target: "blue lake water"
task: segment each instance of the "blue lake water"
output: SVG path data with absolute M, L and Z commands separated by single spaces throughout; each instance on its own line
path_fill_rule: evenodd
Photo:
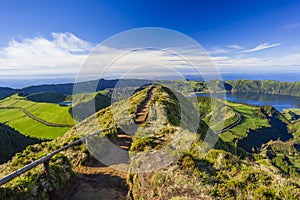
M 71 106 L 73 102 L 60 102 L 59 105 L 66 106 Z
M 297 97 L 285 95 L 268 94 L 248 93 L 228 93 L 225 95 L 216 95 L 216 97 L 219 97 L 224 99 L 230 101 L 241 103 L 245 103 L 247 104 L 260 106 L 267 105 L 271 105 L 279 111 L 281 112 L 285 109 L 292 108 L 300 108 L 300 97 Z M 205 93 L 201 93 L 203 94 L 197 94 L 197 96 L 209 96 L 209 94 Z

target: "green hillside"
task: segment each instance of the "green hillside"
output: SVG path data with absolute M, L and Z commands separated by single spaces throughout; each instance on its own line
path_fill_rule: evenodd
M 210 85 L 211 92 L 219 92 L 224 91 L 228 92 L 249 93 L 257 93 L 276 94 L 296 96 L 300 96 L 300 82 L 283 82 L 271 80 L 232 80 L 234 81 L 229 80 L 225 81 L 215 80 L 216 81 L 211 81 L 206 83 L 203 81 L 190 81 L 190 85 L 193 87 L 196 92 L 209 92 L 208 89 L 207 85 Z
M 92 133 L 100 129 L 100 125 L 104 129 L 110 127 L 115 123 L 111 111 L 113 106 L 109 106 L 83 121 L 76 127 L 72 128 L 64 135 L 49 142 L 44 142 L 40 144 L 29 146 L 21 153 L 17 153 L 12 160 L 5 164 L 0 166 L 0 177 L 4 176 L 15 170 L 16 170 L 37 159 L 59 148 L 68 143 L 80 138 L 78 130 L 84 130 L 85 134 Z M 0 188 L 0 199 L 22 200 L 41 199 L 48 199 L 47 194 L 43 191 L 47 187 L 45 175 L 43 171 L 43 166 L 39 164 L 39 166 L 8 183 L 3 187 Z M 72 165 L 77 166 L 82 164 L 89 160 L 91 156 L 88 152 L 85 145 L 81 143 L 81 145 L 73 147 L 55 156 L 51 159 L 51 177 L 55 191 L 60 188 L 67 187 L 70 182 L 75 175 L 72 169 Z M 118 102 L 113 105 L 123 114 L 136 110 L 137 108 L 146 97 L 147 89 L 137 93 L 132 98 L 131 96 L 129 103 L 124 108 L 124 102 Z M 106 132 L 99 138 L 106 139 L 102 136 L 107 135 L 110 139 L 116 138 L 117 130 L 114 129 L 110 132 Z M 97 125 L 94 120 L 92 120 L 95 115 L 98 119 Z M 124 124 L 126 124 L 126 119 L 122 117 Z M 133 112 L 127 119 L 134 115 Z
M 0 87 L 0 100 L 12 95 L 18 92 L 17 91 L 17 90 L 10 88 L 4 87 Z
M 134 136 L 130 151 L 131 160 L 130 165 L 130 171 L 128 175 L 129 195 L 135 199 L 249 199 L 287 199 L 296 200 L 300 198 L 300 175 L 298 170 L 299 154 L 297 146 L 289 147 L 299 133 L 293 132 L 292 138 L 286 141 L 270 141 L 262 145 L 259 152 L 255 154 L 245 153 L 242 147 L 236 147 L 233 139 L 248 137 L 247 126 L 254 130 L 272 126 L 272 121 L 284 123 L 290 131 L 295 129 L 296 123 L 292 126 L 275 110 L 271 107 L 253 107 L 248 105 L 225 102 L 232 110 L 241 114 L 243 118 L 240 124 L 228 131 L 223 133 L 212 149 L 207 152 L 203 151 L 210 143 L 211 139 L 215 137 L 205 122 L 201 120 L 196 134 L 190 132 L 193 127 L 185 126 L 179 126 L 182 121 L 192 125 L 195 121 L 194 115 L 187 115 L 192 109 L 189 100 L 179 94 L 175 94 L 167 88 L 158 85 L 155 97 L 150 100 L 151 110 L 147 121 L 138 126 Z M 146 98 L 149 88 L 136 93 L 127 100 L 117 102 L 110 106 L 99 111 L 94 115 L 84 120 L 65 134 L 52 141 L 27 147 L 25 151 L 19 153 L 9 162 L 0 166 L 1 177 L 33 161 L 71 141 L 78 139 L 81 133 L 91 133 L 100 129 L 109 127 L 118 121 L 118 129 L 105 133 L 111 141 L 116 140 L 117 134 L 131 127 L 136 111 Z M 91 156 L 83 143 L 65 151 L 51 159 L 51 178 L 55 192 L 60 188 L 74 187 L 71 177 L 75 177 L 72 166 L 83 166 Z M 0 199 L 48 199 L 43 191 L 47 185 L 44 172 L 41 165 L 8 183 L 0 189 Z M 175 161 L 147 173 L 134 173 L 138 167 L 153 167 L 143 162 L 144 153 L 154 154 L 161 149 L 171 152 L 170 156 L 175 156 Z M 203 109 L 201 114 L 202 120 L 209 115 L 209 106 L 201 105 L 207 101 L 203 100 L 200 105 Z M 150 158 L 153 164 L 164 162 L 166 157 L 162 158 L 158 155 Z M 207 135 L 209 139 L 207 144 L 202 141 Z M 181 110 L 179 102 L 183 103 L 185 109 Z M 235 117 L 230 114 L 227 119 Z M 105 139 L 102 134 L 99 139 Z M 100 145 L 99 149 L 105 150 Z M 194 140 L 189 144 L 190 139 Z M 96 122 L 93 117 L 97 117 Z M 226 134 L 231 134 L 229 138 Z
M 203 144 L 202 140 L 207 128 L 201 128 L 198 133 L 197 139 L 191 146 L 191 148 L 185 151 L 178 161 L 161 169 L 152 172 L 139 174 L 131 173 L 129 177 L 129 181 L 131 186 L 131 193 L 134 199 L 235 199 L 298 199 L 300 196 L 300 192 L 299 188 L 300 184 L 299 173 L 294 174 L 286 173 L 270 160 L 262 164 L 260 159 L 257 161 L 253 160 L 251 155 L 247 156 L 238 156 L 240 151 L 235 149 L 230 143 L 226 143 L 220 139 L 214 148 L 206 154 L 201 154 L 199 150 Z M 164 126 L 168 129 L 162 132 L 158 132 L 157 135 L 151 136 L 151 140 L 143 140 L 139 137 L 134 136 L 133 140 L 132 151 L 137 152 L 141 151 L 146 152 L 150 152 L 162 148 L 161 145 L 166 144 L 179 128 L 170 121 Z M 173 104 L 164 104 L 165 113 L 173 113 L 173 118 L 179 118 L 178 114 L 172 112 L 177 103 L 170 98 L 171 94 L 163 88 L 157 91 L 158 98 L 155 103 L 164 102 L 173 102 Z M 267 124 L 265 120 L 251 119 L 251 108 L 245 106 L 231 104 L 232 108 L 244 113 L 249 118 L 246 123 L 256 126 L 263 126 Z M 148 122 L 143 129 L 138 130 L 136 134 L 142 134 L 144 129 L 151 130 L 151 125 L 156 122 Z M 163 95 L 164 101 L 159 100 Z M 144 141 L 143 145 L 139 144 Z
M 10 127 L 1 123 L 0 124 L 0 164 L 7 162 L 11 157 L 15 155 L 15 153 L 22 151 L 28 146 L 33 144 L 40 143 L 41 141 L 35 138 L 31 138 L 23 135 L 18 132 Z
M 112 100 L 108 97 L 99 93 L 91 93 L 89 94 L 83 94 L 75 95 L 73 101 L 74 103 L 69 111 L 70 115 L 72 115 L 75 120 L 80 121 L 84 120 L 85 119 L 96 112 L 110 105 Z
M 262 147 L 262 145 L 270 141 L 280 139 L 283 141 L 287 141 L 293 137 L 288 128 L 289 121 L 279 112 L 271 106 L 252 106 L 244 104 L 229 102 L 225 101 L 226 105 L 241 115 L 241 119 L 240 123 L 226 131 L 220 134 L 220 138 L 227 142 L 238 145 L 238 146 L 251 153 L 256 152 Z
M 70 127 L 74 125 L 74 121 L 80 121 L 84 119 L 103 108 L 109 106 L 111 103 L 111 99 L 97 92 L 98 93 L 75 94 L 77 95 L 70 96 L 54 93 L 42 93 L 20 96 L 17 94 L 6 98 L 0 101 L 0 122 L 5 123 L 14 128 L 22 134 L 38 138 L 53 139 L 65 133 Z M 72 101 L 75 103 L 71 106 L 61 106 L 57 104 L 64 101 Z M 74 116 L 74 120 L 72 114 L 75 109 Z M 34 117 L 29 117 L 28 113 L 32 115 Z M 50 123 L 50 125 L 45 123 L 43 122 Z
M 25 97 L 28 99 L 28 100 L 36 102 L 54 103 L 59 103 L 65 101 L 67 95 L 57 93 L 45 92 L 41 92 L 43 93 L 39 93 L 31 94 Z
M 231 91 L 234 92 L 250 92 L 261 93 L 278 94 L 296 96 L 300 96 L 300 82 L 282 82 L 270 80 L 235 80 L 233 81 L 226 81 L 225 83 L 229 84 L 231 87 Z
M 26 97 L 21 97 L 17 95 L 12 96 L 7 98 L 0 101 L 0 122 L 8 124 L 11 127 L 23 134 L 26 135 L 39 138 L 52 139 L 57 137 L 69 130 L 69 126 L 72 126 L 74 123 L 73 119 L 69 112 L 69 107 L 59 106 L 58 104 L 46 103 L 38 103 L 33 101 L 29 101 Z M 68 125 L 65 127 L 61 127 L 49 126 L 42 123 L 32 118 L 27 115 L 21 110 L 19 108 L 23 109 L 27 111 L 37 118 L 53 124 L 61 124 Z

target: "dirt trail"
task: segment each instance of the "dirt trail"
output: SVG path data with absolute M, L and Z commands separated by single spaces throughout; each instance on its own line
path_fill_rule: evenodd
M 143 102 L 141 106 L 137 111 L 136 116 L 134 120 L 136 124 L 140 124 L 146 121 L 147 117 L 148 117 L 150 104 L 150 100 L 155 96 L 157 89 L 158 88 L 154 87 L 148 91 L 147 96 L 147 97 L 144 102 Z
M 127 152 L 127 158 L 116 159 L 117 155 L 114 154 L 114 149 L 111 149 L 106 155 L 110 156 L 114 156 L 114 159 L 119 161 L 111 166 L 110 167 L 106 166 L 95 159 L 93 159 L 88 163 L 83 166 L 73 168 L 74 172 L 76 173 L 76 177 L 70 185 L 70 186 L 62 191 L 57 192 L 57 195 L 55 199 L 74 200 L 95 200 L 99 199 L 104 200 L 125 200 L 129 199 L 127 194 L 129 189 L 126 183 L 128 167 L 129 154 Z M 145 122 L 148 116 L 149 110 L 150 101 L 154 96 L 156 92 L 156 88 L 153 88 L 148 92 L 147 97 L 138 110 L 136 114 L 135 123 L 138 124 Z M 132 136 L 122 133 L 118 134 L 118 139 L 115 143 L 117 147 L 124 150 L 128 152 L 130 148 L 132 140 Z
M 47 126 L 56 127 L 71 127 L 74 125 L 64 124 L 60 124 L 49 122 L 39 118 L 32 114 L 28 111 L 26 109 L 19 107 L 15 107 L 10 106 L 6 107 L 0 107 L 0 109 L 16 109 L 22 111 L 26 115 L 32 119 Z
M 234 122 L 230 124 L 218 131 L 215 131 L 216 134 L 219 134 L 224 132 L 228 130 L 229 129 L 230 129 L 236 126 L 240 123 L 241 119 L 241 117 L 240 113 L 239 113 L 236 111 L 234 111 L 236 116 L 237 116 L 237 120 Z

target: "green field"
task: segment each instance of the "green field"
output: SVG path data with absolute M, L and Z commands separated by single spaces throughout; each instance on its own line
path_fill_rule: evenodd
M 239 104 L 231 102 L 225 101 L 225 103 L 240 114 L 242 118 L 241 123 L 229 130 L 219 135 L 225 141 L 232 141 L 236 138 L 241 138 L 245 136 L 248 129 L 255 129 L 261 127 L 265 127 L 269 125 L 267 119 L 262 119 L 255 114 L 255 111 L 259 109 L 259 107 L 256 107 L 243 104 Z
M 16 95 L 7 98 L 1 101 L 0 102 L 0 107 L 10 106 L 22 108 L 26 109 L 29 112 L 35 116 L 39 118 L 48 122 L 62 124 L 73 125 L 74 123 L 72 116 L 69 113 L 69 107 L 63 106 L 59 106 L 58 104 L 46 103 L 39 103 L 27 100 L 25 97 L 20 97 Z
M 208 125 L 209 123 L 210 128 L 214 131 L 219 131 L 223 129 L 225 127 L 235 122 L 238 118 L 235 112 L 231 107 L 227 106 L 221 109 L 225 109 L 221 112 L 224 112 L 225 114 L 224 119 L 223 117 L 222 122 L 221 124 L 219 120 L 215 121 L 217 122 L 210 121 L 211 115 L 208 115 L 208 116 L 204 118 L 204 120 Z
M 48 103 L 39 103 L 27 100 L 25 97 L 20 97 L 16 95 L 12 96 L 0 101 L 0 107 L 9 107 L 7 106 L 22 108 L 26 109 L 30 113 L 38 118 L 51 123 L 60 124 L 73 125 L 74 123 L 73 119 L 69 112 L 69 107 L 64 106 L 60 106 L 56 104 Z M 11 127 L 14 128 L 24 135 L 29 135 L 33 137 L 52 139 L 57 137 L 61 135 L 70 129 L 67 127 L 53 127 L 45 125 L 29 117 L 23 112 L 17 109 L 0 109 L 0 122 L 5 123 Z

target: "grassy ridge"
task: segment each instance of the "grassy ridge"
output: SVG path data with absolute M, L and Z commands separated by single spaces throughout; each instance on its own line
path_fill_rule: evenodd
M 176 161 L 152 172 L 137 174 L 131 172 L 128 176 L 128 182 L 131 186 L 130 193 L 136 199 L 270 199 L 287 199 L 296 200 L 300 198 L 300 178 L 291 167 L 286 167 L 287 160 L 279 154 L 285 154 L 279 145 L 272 149 L 279 155 L 273 159 L 267 158 L 253 160 L 251 156 L 240 156 L 238 149 L 220 139 L 212 150 L 201 153 L 206 146 L 203 142 L 203 137 L 209 129 L 205 123 L 201 122 L 200 127 L 194 141 L 188 148 L 180 149 L 182 154 Z M 181 112 L 188 112 L 188 110 L 180 111 L 179 101 L 169 89 L 159 87 L 154 102 L 151 102 L 151 110 L 148 121 L 142 124 L 133 138 L 131 153 L 154 152 L 168 146 L 171 151 L 180 144 L 185 144 L 185 135 L 189 130 L 178 126 L 181 120 L 191 121 L 191 118 L 181 119 Z M 116 103 L 96 113 L 97 123 L 90 117 L 80 123 L 77 129 L 73 128 L 61 137 L 52 141 L 28 147 L 25 151 L 16 155 L 11 162 L 0 166 L 1 177 L 58 148 L 62 145 L 79 138 L 77 130 L 81 129 L 86 133 L 94 132 L 101 127 L 105 128 L 111 126 L 118 119 L 118 125 L 125 130 L 130 124 L 137 108 L 146 97 L 147 89 L 137 93 L 130 98 Z M 22 176 L 17 178 L 0 190 L 0 199 L 46 199 L 47 195 L 43 191 L 46 186 L 46 179 L 41 165 Z M 55 189 L 65 186 L 73 175 L 71 163 L 79 165 L 85 161 L 89 155 L 84 145 L 80 145 L 58 155 L 51 159 L 51 177 Z M 244 119 L 236 130 L 244 131 L 240 133 L 231 133 L 236 138 L 245 136 L 248 124 L 254 129 L 268 125 L 268 116 L 276 116 L 272 109 L 251 106 L 240 104 L 228 103 L 232 108 L 242 114 Z M 114 130 L 109 137 L 113 140 L 116 136 L 117 130 Z M 155 157 L 158 163 L 164 160 L 160 157 Z M 120 118 L 114 118 L 112 114 L 117 114 Z M 173 140 L 175 136 L 180 138 L 177 140 Z M 291 159 L 291 163 L 299 161 Z M 229 120 L 233 117 L 229 115 Z
M 66 144 L 76 140 L 80 138 L 82 133 L 88 134 L 110 127 L 115 123 L 112 113 L 112 106 L 110 106 L 101 110 L 78 124 L 77 128 L 72 128 L 65 134 L 49 142 L 44 142 L 40 144 L 29 146 L 21 153 L 16 154 L 11 161 L 0 166 L 0 178 L 51 152 L 61 147 Z M 44 199 L 48 199 L 47 193 L 44 192 L 47 187 L 47 180 L 42 165 L 40 165 L 30 171 L 8 183 L 4 186 L 0 188 L 0 199 L 23 200 Z M 50 172 L 54 191 L 55 190 L 65 187 L 69 184 L 71 179 L 74 174 L 72 170 L 72 165 L 80 165 L 88 159 L 89 155 L 85 143 L 77 146 L 72 147 L 52 158 L 50 164 L 51 169 Z M 119 126 L 126 126 L 128 121 L 131 120 L 137 107 L 144 101 L 148 89 L 146 89 L 137 93 L 129 99 L 128 104 L 125 104 L 126 100 L 118 102 L 114 104 L 115 111 L 119 112 L 122 116 L 120 117 Z M 104 135 L 106 135 L 112 140 L 117 137 L 117 130 L 113 128 L 112 132 L 106 132 L 97 139 L 105 140 Z M 123 115 L 128 119 L 124 120 Z M 93 120 L 95 116 L 97 120 Z M 129 116 L 125 114 L 130 113 Z
M 264 119 L 255 114 L 261 108 L 243 104 L 238 104 L 226 101 L 226 105 L 227 105 L 241 114 L 242 120 L 240 124 L 225 132 L 219 135 L 225 141 L 231 142 L 235 139 L 239 139 L 245 137 L 249 129 L 256 129 L 261 127 L 265 127 L 269 126 L 268 121 L 267 119 Z
M 279 94 L 295 96 L 300 96 L 300 82 L 282 82 L 270 80 L 235 80 L 233 81 L 226 81 L 225 83 L 229 84 L 231 87 L 231 91 L 236 92 L 251 92 L 260 93 Z
M 201 153 L 203 148 L 206 147 L 202 140 L 203 136 L 207 133 L 207 126 L 203 123 L 194 142 L 189 148 L 184 150 L 183 153 L 177 161 L 159 169 L 146 173 L 130 173 L 128 181 L 131 186 L 131 195 L 136 199 L 245 199 L 293 199 L 295 200 L 300 198 L 300 182 L 299 175 L 282 171 L 287 169 L 292 172 L 292 168 L 286 168 L 286 164 L 281 163 L 281 159 L 273 160 L 268 159 L 256 161 L 250 156 L 237 156 L 239 155 L 233 146 L 221 140 L 218 141 L 214 148 L 206 153 Z M 138 135 L 134 136 L 131 151 L 133 153 L 147 152 L 155 154 L 155 151 L 165 148 L 170 144 L 177 131 L 180 130 L 180 134 L 184 134 L 186 130 L 182 130 L 178 125 L 177 119 L 180 119 L 180 113 L 173 110 L 179 106 L 178 101 L 174 100 L 171 93 L 167 90 L 157 90 L 158 99 L 155 104 L 163 103 L 157 106 L 158 117 L 150 117 L 150 121 L 143 124 L 137 131 Z M 253 128 L 263 126 L 268 126 L 268 120 L 260 116 L 260 108 L 239 104 L 229 103 L 232 108 L 244 115 L 244 122 L 236 129 L 244 131 L 248 125 Z M 163 127 L 156 126 L 158 122 L 164 122 Z M 141 163 L 139 159 L 137 163 L 130 163 L 134 166 Z M 244 136 L 245 132 L 241 134 L 234 137 Z M 172 119 L 176 119 L 174 124 Z M 160 109 L 164 109 L 161 113 Z M 159 162 L 154 160 L 154 163 Z
M 0 109 L 0 122 L 5 123 L 14 128 L 21 133 L 25 135 L 28 135 L 33 137 L 49 139 L 53 139 L 61 135 L 70 129 L 67 127 L 55 127 L 47 126 L 33 119 L 26 115 L 21 110 L 15 109 Z M 10 107 L 8 106 L 23 108 L 25 109 L 33 115 L 45 121 L 53 123 L 73 125 L 74 123 L 73 119 L 69 112 L 69 108 L 55 104 L 47 103 L 39 103 L 27 100 L 25 97 L 21 97 L 17 95 L 12 96 L 0 101 L 0 107 Z

